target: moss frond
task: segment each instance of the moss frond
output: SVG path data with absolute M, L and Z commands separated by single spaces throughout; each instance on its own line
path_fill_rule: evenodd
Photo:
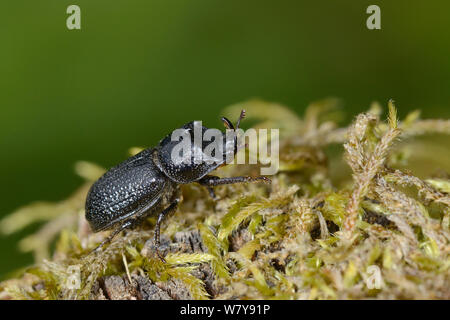
M 165 258 L 166 262 L 171 265 L 177 265 L 184 264 L 197 263 L 208 262 L 213 261 L 215 257 L 211 254 L 205 253 L 195 253 L 191 254 L 183 253 L 169 253 Z
M 208 226 L 202 223 L 199 223 L 198 226 L 203 242 L 207 248 L 208 252 L 213 256 L 211 263 L 215 274 L 218 278 L 222 278 L 229 279 L 229 270 L 225 263 L 223 259 L 223 254 L 224 250 L 220 241 L 216 237 Z

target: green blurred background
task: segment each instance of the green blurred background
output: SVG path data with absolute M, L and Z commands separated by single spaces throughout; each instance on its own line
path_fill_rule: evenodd
M 190 120 L 203 120 L 207 126 L 220 126 L 218 117 L 223 107 L 253 97 L 280 102 L 292 107 L 300 114 L 311 101 L 331 96 L 342 98 L 350 121 L 355 113 L 365 110 L 374 99 L 384 104 L 394 97 L 401 116 L 416 108 L 422 109 L 424 117 L 450 117 L 450 1 L 355 1 L 339 1 L 183 0 L 43 0 L 39 1 L 3 0 L 0 5 L 0 108 L 1 112 L 0 147 L 2 154 L 0 161 L 1 190 L 0 217 L 33 200 L 59 200 L 71 193 L 82 181 L 73 172 L 73 163 L 80 159 L 96 162 L 107 168 L 124 159 L 130 146 L 151 146 L 173 129 Z M 0 275 L 32 261 L 31 256 L 18 253 L 16 244 L 22 234 L 0 238 Z M 80 5 L 82 17 L 82 30 L 69 31 L 66 27 L 66 7 L 71 4 Z M 366 7 L 374 3 L 381 7 L 381 30 L 367 30 L 366 25 Z

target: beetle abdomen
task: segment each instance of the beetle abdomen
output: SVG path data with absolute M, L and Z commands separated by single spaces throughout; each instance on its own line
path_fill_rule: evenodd
M 110 228 L 119 221 L 132 215 L 141 208 L 148 207 L 157 202 L 161 196 L 162 192 L 166 185 L 167 179 L 164 175 L 154 164 L 152 158 L 152 149 L 147 149 L 126 160 L 108 171 L 98 180 L 94 183 L 89 191 L 86 202 L 86 218 L 90 224 L 94 232 Z

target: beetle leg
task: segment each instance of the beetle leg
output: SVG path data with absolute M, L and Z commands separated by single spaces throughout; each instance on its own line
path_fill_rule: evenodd
M 159 258 L 164 262 L 166 262 L 164 258 L 161 254 L 159 250 L 160 242 L 160 228 L 161 224 L 166 216 L 172 212 L 175 211 L 181 199 L 177 198 L 166 208 L 158 215 L 157 224 L 156 222 L 154 237 L 154 241 L 156 248 L 156 252 Z
M 255 177 L 245 176 L 222 178 L 215 176 L 207 175 L 200 180 L 196 181 L 207 188 L 211 197 L 215 200 L 219 199 L 216 196 L 212 187 L 215 186 L 227 184 L 231 184 L 249 182 L 255 182 L 262 181 L 268 183 L 272 182 L 269 178 L 262 176 Z
M 215 201 L 219 199 L 218 198 L 215 193 L 213 188 L 210 186 L 206 186 L 207 189 L 211 198 Z
M 253 177 L 247 176 L 232 177 L 226 178 L 221 178 L 216 176 L 206 175 L 206 176 L 199 180 L 197 182 L 202 185 L 209 187 L 227 184 L 231 184 L 249 182 L 255 182 L 262 181 L 268 183 L 272 182 L 269 178 L 262 176 Z
M 119 233 L 125 229 L 131 227 L 135 221 L 130 219 L 130 220 L 125 221 L 124 223 L 112 231 L 110 235 L 98 245 L 95 249 L 91 251 L 91 253 L 100 251 L 100 250 L 104 245 L 108 243 Z

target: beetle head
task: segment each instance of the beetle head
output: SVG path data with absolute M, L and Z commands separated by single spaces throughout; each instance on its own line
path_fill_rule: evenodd
M 237 129 L 239 129 L 240 122 L 245 116 L 245 111 L 242 110 L 235 128 L 229 119 L 224 117 L 221 119 L 228 130 L 224 133 L 217 129 L 209 129 L 201 125 L 201 122 L 195 121 L 186 124 L 161 140 L 154 155 L 154 161 L 160 170 L 172 180 L 178 183 L 188 183 L 196 181 L 200 179 L 218 167 L 233 159 L 238 149 L 237 136 Z

